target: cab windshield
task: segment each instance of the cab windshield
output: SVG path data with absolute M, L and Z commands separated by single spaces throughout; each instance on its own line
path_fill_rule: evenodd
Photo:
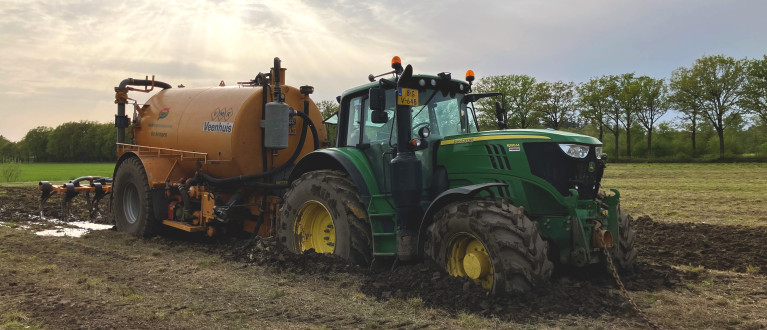
M 437 90 L 424 90 L 419 92 L 419 105 L 411 107 L 412 127 L 411 136 L 416 137 L 419 129 L 428 126 L 431 132 L 430 140 L 436 140 L 452 135 L 478 132 L 473 112 L 462 102 L 464 94 L 456 94 L 452 97 Z M 396 105 L 395 90 L 391 89 L 386 91 L 386 110 L 389 120 L 385 123 L 373 123 L 371 119 L 371 111 L 368 100 L 365 95 L 351 99 L 349 104 L 350 108 L 346 145 L 353 146 L 359 144 L 382 142 L 396 143 L 396 128 L 394 112 Z

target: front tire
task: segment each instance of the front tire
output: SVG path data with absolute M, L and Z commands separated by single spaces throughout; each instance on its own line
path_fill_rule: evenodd
M 285 196 L 283 205 L 280 211 L 277 232 L 279 243 L 290 251 L 296 253 L 312 250 L 319 253 L 333 253 L 357 265 L 367 265 L 372 261 L 371 234 L 367 212 L 356 186 L 346 173 L 332 170 L 319 170 L 306 173 L 294 181 Z
M 113 194 L 114 211 L 115 221 L 118 231 L 128 233 L 140 237 L 145 237 L 152 236 L 155 232 L 155 221 L 152 215 L 151 191 L 148 182 L 146 173 L 143 165 L 138 158 L 133 157 L 125 160 L 120 165 L 115 176 Z
M 455 276 L 468 277 L 479 283 L 491 294 L 511 294 L 524 292 L 548 282 L 553 270 L 553 264 L 547 258 L 548 245 L 540 236 L 536 224 L 527 217 L 522 210 L 503 200 L 473 200 L 451 203 L 435 215 L 435 220 L 427 230 L 426 253 L 432 256 L 437 263 L 451 275 Z
M 619 238 L 613 248 L 609 250 L 612 260 L 618 271 L 625 272 L 630 272 L 634 270 L 638 250 L 634 246 L 636 238 L 636 232 L 631 225 L 631 218 L 628 214 L 621 212 L 618 213 L 619 225 Z

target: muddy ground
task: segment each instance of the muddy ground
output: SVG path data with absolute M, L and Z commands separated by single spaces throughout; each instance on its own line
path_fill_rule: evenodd
M 568 327 L 576 326 L 644 328 L 648 326 L 621 294 L 614 279 L 597 266 L 587 270 L 558 272 L 547 286 L 521 296 L 506 298 L 487 297 L 479 286 L 469 281 L 450 277 L 428 262 L 404 265 L 380 262 L 368 269 L 352 266 L 331 256 L 314 254 L 295 255 L 281 251 L 272 238 L 238 238 L 206 239 L 189 235 L 173 234 L 146 240 L 137 240 L 116 232 L 92 234 L 87 244 L 67 244 L 60 241 L 73 238 L 52 239 L 32 235 L 22 236 L 4 231 L 5 235 L 0 242 L 0 259 L 16 254 L 44 257 L 49 243 L 72 254 L 81 254 L 108 260 L 81 260 L 82 256 L 65 255 L 90 268 L 82 274 L 106 274 L 106 281 L 125 282 L 132 289 L 150 295 L 146 285 L 132 280 L 141 274 L 162 273 L 169 265 L 162 260 L 164 252 L 151 252 L 149 256 L 123 253 L 92 247 L 93 240 L 123 240 L 131 245 L 146 243 L 166 251 L 192 251 L 209 262 L 233 268 L 233 273 L 246 268 L 271 277 L 306 282 L 310 289 L 315 281 L 343 290 L 354 290 L 331 300 L 349 299 L 385 306 L 392 301 L 404 304 L 403 309 L 424 308 L 430 311 L 425 318 L 397 323 L 380 316 L 366 317 L 352 311 L 329 319 L 320 318 L 313 312 L 277 311 L 284 319 L 271 319 L 262 315 L 271 309 L 268 303 L 252 315 L 242 317 L 242 323 L 215 323 L 223 327 L 305 327 L 455 327 L 491 326 Z M 726 291 L 709 291 L 708 282 L 738 287 L 746 295 L 726 299 L 738 301 L 732 309 L 744 304 L 758 308 L 767 302 L 767 291 L 758 288 L 767 273 L 767 227 L 728 226 L 685 223 L 673 224 L 638 216 L 632 223 L 638 231 L 637 246 L 640 252 L 636 272 L 621 277 L 626 288 L 641 308 L 655 310 L 655 322 L 667 326 L 758 328 L 767 327 L 767 320 L 751 312 L 740 312 L 741 324 L 731 320 L 719 324 L 717 320 L 704 321 L 669 319 L 659 315 L 665 312 L 654 302 L 666 292 L 682 295 L 696 295 L 709 300 L 728 295 Z M 131 306 L 130 300 L 119 308 L 102 308 L 96 296 L 78 294 L 62 295 L 39 283 L 50 280 L 44 274 L 42 279 L 24 277 L 24 269 L 0 271 L 0 300 L 14 301 L 17 311 L 5 304 L 6 314 L 22 316 L 0 318 L 0 328 L 5 321 L 47 328 L 187 328 L 195 324 L 170 322 L 175 311 L 158 318 L 144 318 L 120 311 Z M 38 193 L 35 189 L 0 187 L 0 220 L 8 227 L 19 227 L 34 220 L 38 212 Z M 184 284 L 184 271 L 174 275 L 175 280 L 159 280 L 165 291 L 188 291 L 188 284 Z M 55 196 L 43 209 L 47 218 L 63 218 Z M 224 288 L 215 289 L 216 281 L 212 280 L 213 289 L 187 299 L 218 300 Z M 157 259 L 155 263 L 140 262 L 123 269 L 110 269 L 110 258 L 129 264 L 134 260 Z M 78 197 L 73 208 L 77 219 L 87 218 L 83 200 Z M 69 269 L 70 265 L 61 265 L 51 256 L 54 271 Z M 84 317 L 77 317 L 76 309 L 93 310 Z M 161 308 L 182 308 L 159 300 Z M 27 231 L 45 228 L 46 224 L 34 224 Z M 222 308 L 223 312 L 248 313 Z M 109 221 L 107 216 L 96 221 Z M 281 288 L 272 295 L 279 296 Z M 336 280 L 339 273 L 344 280 Z

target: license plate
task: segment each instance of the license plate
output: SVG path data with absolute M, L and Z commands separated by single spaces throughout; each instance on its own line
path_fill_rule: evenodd
M 414 106 L 418 106 L 418 90 L 414 89 L 403 88 L 399 88 L 397 92 L 397 104 L 399 105 Z

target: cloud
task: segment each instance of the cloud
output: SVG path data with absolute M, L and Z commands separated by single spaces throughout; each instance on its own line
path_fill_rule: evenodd
M 296 86 L 307 84 L 315 86 L 315 100 L 332 99 L 344 90 L 366 82 L 367 74 L 386 72 L 391 57 L 398 54 L 418 72 L 431 73 L 447 71 L 459 78 L 466 69 L 473 69 L 480 76 L 517 73 L 530 74 L 541 80 L 585 80 L 592 76 L 630 72 L 664 78 L 676 67 L 685 66 L 704 54 L 725 54 L 740 58 L 761 56 L 767 43 L 767 24 L 763 18 L 767 3 L 759 1 L 726 2 L 709 0 L 657 1 L 456 1 L 393 1 L 311 0 L 255 1 L 223 0 L 163 1 L 135 0 L 127 2 L 28 0 L 2 3 L 0 27 L 0 110 L 5 117 L 0 123 L 0 134 L 17 141 L 35 122 L 24 121 L 30 116 L 47 125 L 56 126 L 63 120 L 111 120 L 113 88 L 123 78 L 151 75 L 172 85 L 212 86 L 224 79 L 228 84 L 249 79 L 271 67 L 273 57 L 279 56 L 288 70 L 287 83 Z M 21 108 L 33 115 L 23 115 L 13 109 Z

